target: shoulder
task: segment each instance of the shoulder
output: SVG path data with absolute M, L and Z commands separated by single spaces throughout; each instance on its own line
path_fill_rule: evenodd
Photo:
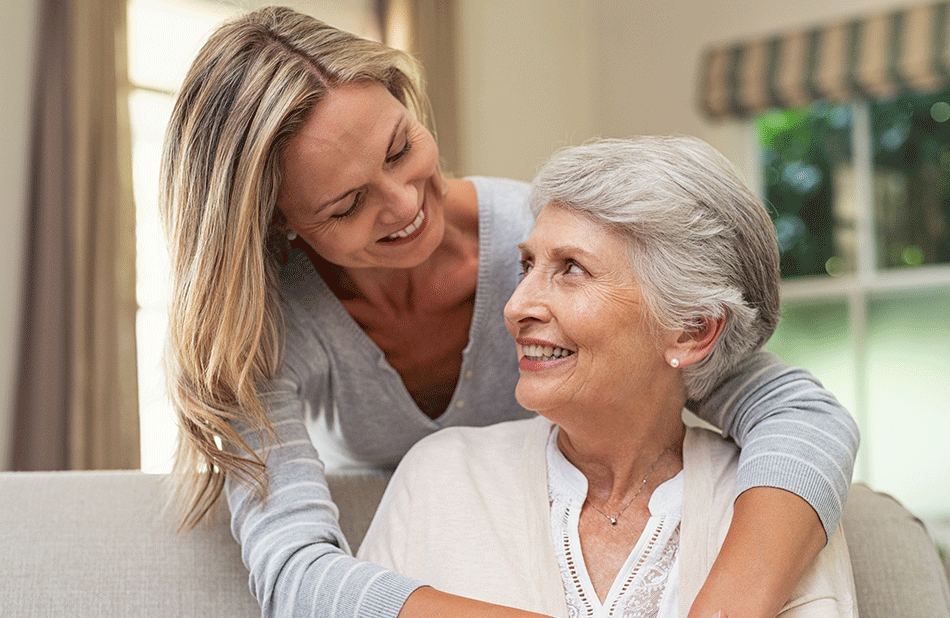
M 420 440 L 408 452 L 404 461 L 438 459 L 443 462 L 456 460 L 460 461 L 493 460 L 498 456 L 528 446 L 550 426 L 550 422 L 540 417 L 498 423 L 483 427 L 451 427 L 440 430 Z
M 684 456 L 688 455 L 694 458 L 702 457 L 713 462 L 717 462 L 719 466 L 727 465 L 731 462 L 738 459 L 739 453 L 739 447 L 733 442 L 724 438 L 719 432 L 698 426 L 687 428 L 686 437 L 684 444 Z
M 700 512 L 712 521 L 728 522 L 731 517 L 732 500 L 734 496 L 739 457 L 739 448 L 731 441 L 724 439 L 719 433 L 700 427 L 691 427 L 687 430 L 683 452 L 684 478 L 684 519 L 688 510 L 692 516 Z
M 530 184 L 526 182 L 513 179 L 483 176 L 473 176 L 464 178 L 475 186 L 476 190 L 479 195 L 480 199 L 506 201 L 510 200 L 519 201 L 525 201 L 530 191 Z
M 520 227 L 526 225 L 533 226 L 533 217 L 528 206 L 528 196 L 530 192 L 530 185 L 526 182 L 503 178 L 474 176 L 465 178 L 474 185 L 478 198 L 479 210 L 482 217 L 489 213 L 499 225 L 506 225 L 516 224 Z
M 551 427 L 551 422 L 538 416 L 527 419 L 503 422 L 483 427 L 452 427 L 443 429 L 420 440 L 407 453 L 399 464 L 394 477 L 411 484 L 421 483 L 456 482 L 460 479 L 472 481 L 492 470 L 497 471 L 502 467 L 515 465 L 536 452 L 542 453 Z M 432 474 L 437 469 L 439 474 Z
M 279 268 L 277 293 L 281 320 L 281 369 L 291 369 L 297 372 L 309 373 L 315 370 L 324 371 L 328 364 L 328 350 L 332 348 L 332 343 L 327 340 L 328 334 L 340 330 L 341 311 L 345 311 L 316 271 L 306 252 L 300 249 L 293 249 L 286 263 Z

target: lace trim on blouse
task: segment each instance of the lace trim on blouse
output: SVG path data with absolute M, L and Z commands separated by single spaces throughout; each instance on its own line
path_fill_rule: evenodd
M 553 542 L 563 582 L 569 618 L 593 617 L 602 618 L 675 618 L 678 613 L 678 560 L 679 534 L 682 505 L 682 473 L 659 486 L 652 495 L 649 506 L 651 515 L 641 536 L 621 569 L 602 604 L 589 577 L 582 553 L 578 531 L 579 516 L 587 493 L 586 478 L 563 456 L 556 444 L 557 431 L 556 427 L 548 443 L 547 456 Z

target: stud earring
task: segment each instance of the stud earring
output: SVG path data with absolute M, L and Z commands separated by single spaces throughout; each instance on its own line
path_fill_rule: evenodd
M 287 239 L 290 241 L 294 241 L 297 237 L 297 233 L 292 230 L 287 233 Z
M 680 364 L 680 360 L 676 358 L 672 358 L 669 362 L 670 366 L 674 368 L 678 368 Z

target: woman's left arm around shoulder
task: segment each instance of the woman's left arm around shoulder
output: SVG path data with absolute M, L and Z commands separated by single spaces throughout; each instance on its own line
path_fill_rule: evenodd
M 848 492 L 859 440 L 857 426 L 847 410 L 808 371 L 790 367 L 772 354 L 759 350 L 704 399 L 688 405 L 699 417 L 721 429 L 725 438 L 732 438 L 741 447 L 733 518 L 726 539 L 708 577 L 688 614 L 688 618 L 709 618 L 721 610 L 733 618 L 775 618 L 838 524 Z

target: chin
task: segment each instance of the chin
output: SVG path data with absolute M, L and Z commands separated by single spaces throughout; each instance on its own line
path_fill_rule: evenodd
M 544 391 L 540 392 L 536 388 L 528 386 L 523 386 L 520 382 L 516 388 L 516 399 L 521 406 L 527 410 L 540 414 L 542 416 L 546 416 L 543 411 L 550 408 L 551 402 Z
M 418 239 L 416 245 L 417 251 L 413 252 L 415 263 L 408 267 L 418 266 L 424 263 L 428 260 L 435 254 L 442 242 L 445 230 L 444 225 L 444 220 L 440 217 L 436 217 L 428 223 L 428 227 L 422 237 Z

